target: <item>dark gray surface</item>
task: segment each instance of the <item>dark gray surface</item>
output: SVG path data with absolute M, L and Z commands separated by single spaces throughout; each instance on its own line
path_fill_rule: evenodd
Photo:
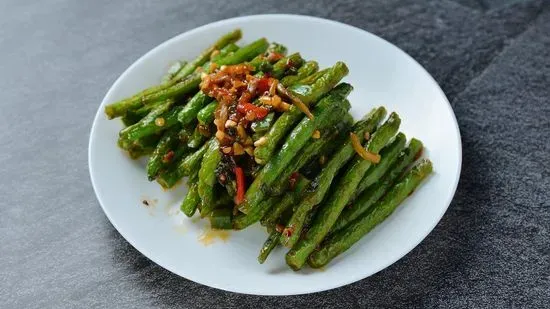
M 5 0 L 0 3 L 0 265 L 0 308 L 96 307 L 268 308 L 335 307 L 410 308 L 513 307 L 542 308 L 550 303 L 550 44 L 550 6 L 548 1 L 496 1 L 492 0 L 422 1 L 319 1 L 315 4 L 297 1 L 172 1 L 81 1 L 59 0 L 34 2 Z M 403 49 L 424 65 L 440 84 L 452 102 L 462 133 L 464 152 L 462 175 L 457 194 L 444 218 L 426 240 L 399 262 L 372 277 L 339 289 L 310 295 L 277 298 L 240 295 L 208 288 L 178 277 L 154 264 L 131 247 L 114 229 L 103 214 L 92 191 L 87 168 L 87 142 L 92 119 L 104 94 L 120 73 L 143 53 L 172 36 L 212 21 L 242 15 L 278 12 L 291 12 L 331 18 L 360 27 L 387 39 Z

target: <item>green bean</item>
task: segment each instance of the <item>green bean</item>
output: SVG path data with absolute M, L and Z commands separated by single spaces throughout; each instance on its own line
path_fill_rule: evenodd
M 318 268 L 327 264 L 334 258 L 348 249 L 361 239 L 365 235 L 386 219 L 417 187 L 433 170 L 432 163 L 428 160 L 424 160 L 409 171 L 396 185 L 392 187 L 388 193 L 367 212 L 352 222 L 345 228 L 336 233 L 322 244 L 319 250 L 312 253 L 308 262 L 311 267 Z
M 342 85 L 342 87 L 338 87 L 321 100 L 314 111 L 315 119 L 304 118 L 291 133 L 278 154 L 263 167 L 250 186 L 245 195 L 245 201 L 239 206 L 239 210 L 244 213 L 248 213 L 252 209 L 258 207 L 260 201 L 264 198 L 266 190 L 274 183 L 284 169 L 304 146 L 312 135 L 315 129 L 321 126 L 325 123 L 331 121 L 333 112 L 338 110 L 338 108 L 349 109 L 349 102 L 342 97 L 341 92 L 345 94 L 349 93 L 351 86 Z M 342 91 L 345 87 L 347 91 Z
M 310 180 L 304 177 L 300 177 L 297 182 L 293 192 L 287 192 L 279 202 L 274 205 L 270 213 L 266 214 L 261 220 L 263 225 L 272 230 L 268 238 L 265 242 L 260 251 L 258 258 L 259 263 L 263 264 L 274 248 L 279 245 L 279 241 L 281 232 L 277 230 L 276 225 L 278 220 L 283 220 L 283 224 L 287 222 L 289 217 L 283 214 L 289 210 L 292 210 L 292 206 L 298 201 L 301 195 L 311 182 Z
M 296 75 L 292 75 L 286 76 L 285 77 L 281 79 L 281 83 L 286 87 L 288 87 L 298 83 L 302 80 L 311 75 L 315 73 L 316 73 L 319 68 L 318 62 L 314 61 L 309 61 L 299 68 Z
M 280 232 L 279 232 L 275 230 L 273 231 L 272 231 L 267 239 L 263 245 L 260 251 L 258 258 L 258 263 L 263 264 L 264 263 L 268 256 L 272 251 L 279 243 Z
M 229 44 L 238 41 L 242 37 L 242 33 L 240 29 L 236 29 L 224 35 L 219 39 L 213 45 L 209 47 L 205 50 L 196 58 L 181 69 L 176 75 L 174 79 L 181 79 L 191 74 L 199 67 L 203 65 L 208 61 L 209 61 L 214 51 L 219 50 Z
M 310 180 L 304 177 L 299 177 L 295 184 L 295 188 L 291 191 L 286 193 L 282 198 L 280 202 L 273 206 L 272 210 L 264 216 L 261 220 L 261 225 L 268 227 L 274 227 L 277 222 L 284 212 L 295 203 L 296 203 L 303 192 L 311 182 Z
M 127 147 L 125 149 L 120 143 L 120 138 L 119 141 L 119 146 L 127 151 L 129 156 L 133 159 L 137 159 L 142 156 L 149 155 L 153 152 L 155 148 L 161 137 L 160 135 L 151 135 L 137 140 L 127 145 L 123 145 Z
M 178 124 L 177 118 L 177 114 L 181 111 L 182 106 L 176 106 L 169 110 L 165 112 L 158 116 L 153 111 L 141 121 L 136 124 L 126 128 L 121 131 L 121 137 L 123 137 L 130 141 L 134 141 L 140 138 L 151 135 L 160 133 Z
M 130 110 L 126 112 L 126 113 L 121 119 L 124 125 L 128 127 L 138 122 L 146 116 L 154 109 L 158 107 L 160 105 L 166 103 L 163 101 L 159 101 L 139 108 L 135 110 Z
M 268 59 L 270 53 L 275 53 L 283 55 L 286 55 L 288 49 L 283 45 L 278 43 L 272 42 L 268 47 L 266 51 L 262 54 L 258 55 L 248 63 L 253 67 L 255 72 L 266 72 L 271 71 L 273 67 L 270 59 Z
M 338 172 L 353 156 L 355 152 L 350 140 L 348 138 L 345 143 L 340 146 L 324 168 L 314 180 L 310 191 L 305 194 L 285 228 L 285 233 L 281 237 L 281 244 L 291 248 L 299 238 L 307 216 L 311 209 L 323 200 L 333 180 L 336 176 Z M 378 123 L 386 116 L 386 110 L 382 107 L 374 109 L 361 120 L 354 125 L 353 131 L 361 141 L 364 140 L 364 132 L 373 133 Z
M 170 82 L 151 87 L 140 92 L 130 97 L 108 105 L 105 108 L 105 112 L 108 118 L 111 119 L 122 116 L 129 110 L 136 109 L 149 103 L 157 101 L 176 97 L 188 93 L 197 88 L 200 82 L 200 75 L 196 74 L 189 76 L 197 67 L 204 64 L 210 57 L 213 51 L 218 49 L 241 38 L 242 34 L 239 28 L 223 36 L 215 43 L 204 51 L 194 60 L 186 64 L 176 75 Z
M 194 130 L 187 143 L 187 146 L 190 148 L 194 149 L 198 148 L 203 145 L 207 138 L 201 133 L 199 128 L 197 125 Z
M 208 147 L 209 143 L 205 143 L 203 146 L 193 153 L 191 153 L 182 158 L 178 163 L 172 166 L 168 169 L 159 174 L 156 180 L 163 188 L 167 189 L 171 188 L 177 184 L 184 176 L 190 176 L 199 172 L 200 166 L 201 161 Z
M 198 191 L 202 204 L 201 216 L 204 217 L 210 213 L 215 208 L 214 193 L 214 187 L 217 181 L 215 171 L 221 159 L 221 153 L 219 150 L 219 144 L 216 138 L 210 140 L 208 148 L 204 155 L 199 172 Z
M 186 126 L 183 126 L 181 130 L 179 131 L 178 135 L 179 139 L 182 144 L 186 144 L 191 138 L 194 132 L 195 128 L 196 127 L 194 123 Z
M 299 84 L 304 85 L 311 85 L 322 76 L 327 73 L 330 69 L 331 68 L 327 68 L 319 71 L 308 76 L 299 81 Z
M 233 228 L 237 230 L 243 229 L 257 222 L 270 211 L 271 208 L 280 201 L 281 197 L 269 197 L 262 201 L 257 205 L 260 205 L 246 214 L 241 214 L 235 217 L 233 221 Z
M 156 179 L 157 183 L 159 183 L 163 189 L 170 189 L 174 187 L 185 175 L 183 175 L 178 167 L 178 165 L 175 165 L 163 171 L 158 175 Z
M 212 101 L 213 99 L 209 97 L 201 91 L 196 93 L 182 109 L 179 113 L 177 117 L 179 122 L 185 125 L 190 123 L 197 119 L 197 115 L 199 111 Z
M 178 80 L 175 84 L 169 83 L 170 87 L 165 87 L 149 94 L 128 99 L 128 101 L 122 101 L 106 106 L 105 111 L 107 115 L 110 119 L 124 115 L 128 109 L 129 110 L 161 100 L 180 97 L 197 89 L 200 83 L 201 78 L 199 73 L 193 73 L 182 80 L 175 76 L 174 80 Z M 235 52 L 228 55 L 217 62 L 220 65 L 224 64 L 228 65 L 233 64 L 237 64 L 247 60 L 264 51 L 267 47 L 267 42 L 265 39 L 261 39 L 241 48 Z M 183 70 L 178 73 L 179 75 Z
M 177 74 L 181 69 L 187 65 L 187 61 L 176 61 L 171 65 L 161 79 L 161 83 L 164 84 L 169 83 Z
M 321 205 L 311 227 L 301 240 L 300 239 L 286 255 L 286 261 L 289 266 L 295 270 L 300 269 L 304 264 L 311 253 L 327 234 L 345 206 L 349 201 L 365 173 L 373 163 L 356 155 L 355 159 L 336 184 L 331 195 L 329 195 L 327 201 Z M 392 113 L 387 121 L 379 128 L 375 132 L 367 145 L 367 151 L 377 154 L 382 148 L 396 133 L 399 128 L 401 121 L 399 117 L 396 113 Z
M 279 79 L 283 77 L 289 70 L 294 70 L 300 67 L 304 62 L 304 60 L 299 53 L 295 53 L 282 58 L 275 63 L 271 71 L 271 75 L 275 78 Z
M 143 95 L 139 94 L 133 97 L 105 106 L 105 112 L 109 119 L 111 119 L 125 115 L 127 111 L 139 108 L 155 102 L 170 99 L 175 99 L 191 92 L 197 89 L 201 80 L 200 74 L 194 74 L 168 87 L 163 87 L 163 88 L 148 94 Z
M 252 131 L 256 133 L 264 133 L 268 131 L 270 127 L 273 123 L 275 119 L 275 113 L 271 112 L 264 118 L 263 119 L 252 122 L 251 127 Z
M 154 147 L 143 147 L 145 148 L 134 149 L 128 150 L 128 155 L 129 155 L 131 159 L 135 160 L 143 156 L 149 155 L 154 151 Z
M 170 164 L 173 160 L 175 155 L 175 151 L 174 147 L 178 144 L 179 140 L 179 134 L 180 128 L 176 126 L 166 131 L 161 139 L 157 145 L 153 153 L 149 159 L 148 163 L 146 168 L 149 181 L 154 180 L 163 168 Z
M 220 59 L 227 56 L 231 53 L 233 53 L 239 49 L 240 47 L 233 43 L 228 44 L 228 45 L 221 49 L 219 53 L 215 55 L 213 54 L 211 55 L 210 62 L 205 63 L 203 66 L 204 69 L 207 69 L 207 66 L 209 66 L 211 62 L 215 62 Z
M 342 131 L 348 133 L 353 123 L 353 117 L 346 111 L 342 118 L 338 112 L 333 114 L 332 121 L 338 123 L 328 123 L 332 126 L 329 128 L 324 128 L 323 136 L 318 139 L 312 139 L 300 152 L 300 156 L 290 163 L 281 174 L 278 181 L 272 186 L 271 191 L 272 195 L 277 195 L 282 194 L 286 189 L 289 181 L 287 181 L 291 174 L 298 171 L 311 160 L 321 154 L 323 154 L 330 150 L 334 145 L 338 145 L 338 139 L 343 137 Z
M 179 168 L 181 171 L 182 175 L 191 175 L 200 168 L 200 164 L 207 149 L 208 149 L 210 142 L 206 142 L 208 143 L 203 144 L 198 150 L 188 156 L 183 160 L 179 166 Z
M 130 133 L 145 130 L 152 125 L 155 125 L 156 118 L 162 117 L 172 106 L 174 102 L 173 100 L 167 100 L 150 111 L 146 116 L 136 123 L 130 126 L 125 128 L 119 132 L 119 138 L 118 145 L 124 149 L 128 149 L 134 145 L 139 139 L 153 134 L 142 134 L 131 139 L 129 137 Z
M 209 125 L 213 123 L 215 117 L 214 113 L 218 105 L 218 101 L 213 101 L 204 107 L 198 112 L 197 117 L 198 120 L 200 125 Z
M 228 55 L 225 57 L 216 61 L 217 66 L 226 65 L 233 65 L 248 61 L 252 59 L 258 55 L 266 51 L 269 45 L 269 44 L 265 38 L 260 39 L 253 42 L 248 45 L 242 47 L 233 53 Z
M 200 198 L 198 192 L 198 173 L 194 173 L 196 174 L 190 176 L 188 182 L 187 181 L 188 187 L 188 191 L 180 206 L 180 210 L 188 217 L 192 217 L 196 211 L 197 207 L 200 202 Z
M 380 151 L 380 155 L 381 159 L 379 163 L 369 168 L 362 179 L 359 183 L 354 193 L 353 193 L 351 201 L 352 201 L 368 187 L 372 185 L 378 181 L 387 171 L 396 159 L 399 154 L 403 149 L 406 143 L 406 136 L 402 133 L 398 133 L 392 142 L 385 147 Z
M 280 142 L 286 135 L 303 116 L 303 112 L 293 105 L 288 112 L 283 113 L 276 121 L 265 136 L 266 138 L 266 143 L 255 148 L 254 154 L 256 161 L 261 164 L 267 163 L 271 158 Z M 313 105 L 317 100 L 332 89 L 342 78 L 348 74 L 348 68 L 344 63 L 338 62 L 328 71 L 313 84 L 311 86 L 303 85 L 290 86 L 289 90 L 300 98 L 304 103 Z
M 285 76 L 281 81 L 284 86 L 289 86 L 293 85 L 297 83 L 307 74 L 313 74 L 312 71 L 317 70 L 318 66 L 317 62 L 311 61 L 306 63 L 298 69 L 297 75 L 293 75 Z M 255 132 L 252 137 L 254 141 L 256 141 L 265 135 L 270 129 L 273 125 L 275 121 L 274 113 L 270 113 L 267 117 L 257 122 L 252 123 L 251 129 Z M 257 123 L 258 125 L 258 129 L 254 128 Z M 291 78 L 293 79 L 286 79 Z
M 330 233 L 334 233 L 339 230 L 340 230 L 364 213 L 384 195 L 403 172 L 414 160 L 422 150 L 422 142 L 414 138 L 410 142 L 408 147 L 403 150 L 389 169 L 380 180 L 371 186 L 370 186 L 353 202 L 352 207 L 344 209 L 336 221 Z
M 197 186 L 199 186 L 195 183 L 189 186 L 188 191 L 180 207 L 180 210 L 188 217 L 192 217 L 196 210 L 198 205 L 200 202 L 200 198 L 198 192 Z
M 265 53 L 265 56 L 267 57 L 272 53 L 276 53 L 285 56 L 287 53 L 287 48 L 285 45 L 275 42 L 271 42 Z

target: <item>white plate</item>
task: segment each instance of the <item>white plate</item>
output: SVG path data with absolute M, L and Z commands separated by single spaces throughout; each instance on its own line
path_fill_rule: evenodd
M 224 290 L 250 294 L 273 295 L 303 294 L 331 289 L 357 281 L 384 269 L 402 257 L 420 243 L 436 225 L 452 200 L 459 178 L 461 166 L 461 141 L 455 116 L 443 92 L 429 74 L 413 59 L 395 46 L 372 34 L 348 25 L 319 18 L 290 15 L 258 15 L 225 20 L 206 25 L 180 35 L 158 46 L 139 59 L 122 74 L 107 93 L 95 117 L 91 132 L 89 147 L 89 166 L 92 183 L 99 201 L 106 215 L 122 236 L 138 250 L 153 261 L 172 272 L 199 283 Z M 198 239 L 206 228 L 206 223 L 188 219 L 177 212 L 186 189 L 182 186 L 172 192 L 165 192 L 155 183 L 147 182 L 143 161 L 132 161 L 116 147 L 117 135 L 122 126 L 120 121 L 108 121 L 103 113 L 104 106 L 157 83 L 165 70 L 175 60 L 184 58 L 191 59 L 220 36 L 235 28 L 242 28 L 244 35 L 242 42 L 250 42 L 260 37 L 282 43 L 292 52 L 299 51 L 305 59 L 316 59 L 323 68 L 341 60 L 348 64 L 350 73 L 346 80 L 356 88 L 350 96 L 353 117 L 359 118 L 375 106 L 384 105 L 390 111 L 397 111 L 403 120 L 401 129 L 409 138 L 414 136 L 422 140 L 427 148 L 425 153 L 433 162 L 435 173 L 384 222 L 322 271 L 307 269 L 295 273 L 285 266 L 283 249 L 276 250 L 262 266 L 256 260 L 258 252 L 267 235 L 258 225 L 241 232 L 231 232 L 226 242 L 216 237 L 214 244 L 206 246 Z M 148 199 L 151 204 L 148 208 L 142 204 L 142 199 Z

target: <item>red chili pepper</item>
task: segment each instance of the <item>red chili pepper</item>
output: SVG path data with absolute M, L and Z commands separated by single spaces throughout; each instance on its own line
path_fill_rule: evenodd
M 174 151 L 171 150 L 169 151 L 162 157 L 162 161 L 163 163 L 167 163 L 171 162 L 175 155 Z
M 259 119 L 264 119 L 269 113 L 269 109 L 268 109 L 264 107 L 258 107 L 258 109 L 254 111 L 256 114 L 256 118 Z
M 287 69 L 293 67 L 294 65 L 294 63 L 290 60 L 292 59 L 288 59 L 287 64 L 286 62 L 286 67 Z
M 246 108 L 246 104 L 251 104 L 249 103 L 239 103 L 237 106 L 237 112 L 244 115 L 244 113 L 245 115 L 247 111 Z
M 270 89 L 270 80 L 267 78 L 261 78 L 257 83 L 257 93 L 261 95 Z
M 268 61 L 272 62 L 277 61 L 284 57 L 284 55 L 280 53 L 272 52 L 270 53 L 269 53 L 267 57 Z
M 265 118 L 268 114 L 269 113 L 269 109 L 261 107 L 258 107 L 255 111 L 256 117 L 257 119 L 261 119 Z
M 237 106 L 237 111 L 243 115 L 247 113 L 248 111 L 252 111 L 256 114 L 256 118 L 258 119 L 262 119 L 266 117 L 269 112 L 270 111 L 266 108 L 257 106 L 253 104 L 249 103 L 239 103 Z
M 289 178 L 289 185 L 291 190 L 294 190 L 295 186 L 300 174 L 296 171 L 292 173 Z
M 285 228 L 282 233 L 285 237 L 291 237 L 294 231 L 294 226 L 292 225 L 290 226 Z
M 236 176 L 237 189 L 236 198 L 235 200 L 236 204 L 240 204 L 244 201 L 245 191 L 245 177 L 243 169 L 240 167 L 234 167 L 234 172 Z
M 252 97 L 252 94 L 249 92 L 243 92 L 243 93 L 240 98 L 239 97 L 238 103 L 243 103 L 250 102 Z

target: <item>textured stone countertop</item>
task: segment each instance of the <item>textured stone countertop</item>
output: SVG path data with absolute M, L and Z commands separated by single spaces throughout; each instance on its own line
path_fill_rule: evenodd
M 0 308 L 136 308 L 141 307 L 180 308 L 300 308 L 307 307 L 369 308 L 541 308 L 550 304 L 550 1 L 463 0 L 433 0 L 411 1 L 384 0 L 262 1 L 85 1 L 65 0 L 25 1 L 3 0 L 0 6 Z M 369 278 L 335 290 L 303 296 L 271 297 L 240 295 L 202 286 L 177 276 L 154 264 L 129 245 L 108 222 L 96 199 L 88 176 L 87 149 L 90 127 L 99 103 L 112 83 L 134 60 L 164 40 L 206 23 L 230 17 L 263 13 L 293 13 L 313 15 L 345 22 L 381 36 L 409 53 L 433 75 L 449 98 L 458 120 L 463 140 L 463 168 L 458 191 L 444 218 L 423 242 L 399 262 Z

